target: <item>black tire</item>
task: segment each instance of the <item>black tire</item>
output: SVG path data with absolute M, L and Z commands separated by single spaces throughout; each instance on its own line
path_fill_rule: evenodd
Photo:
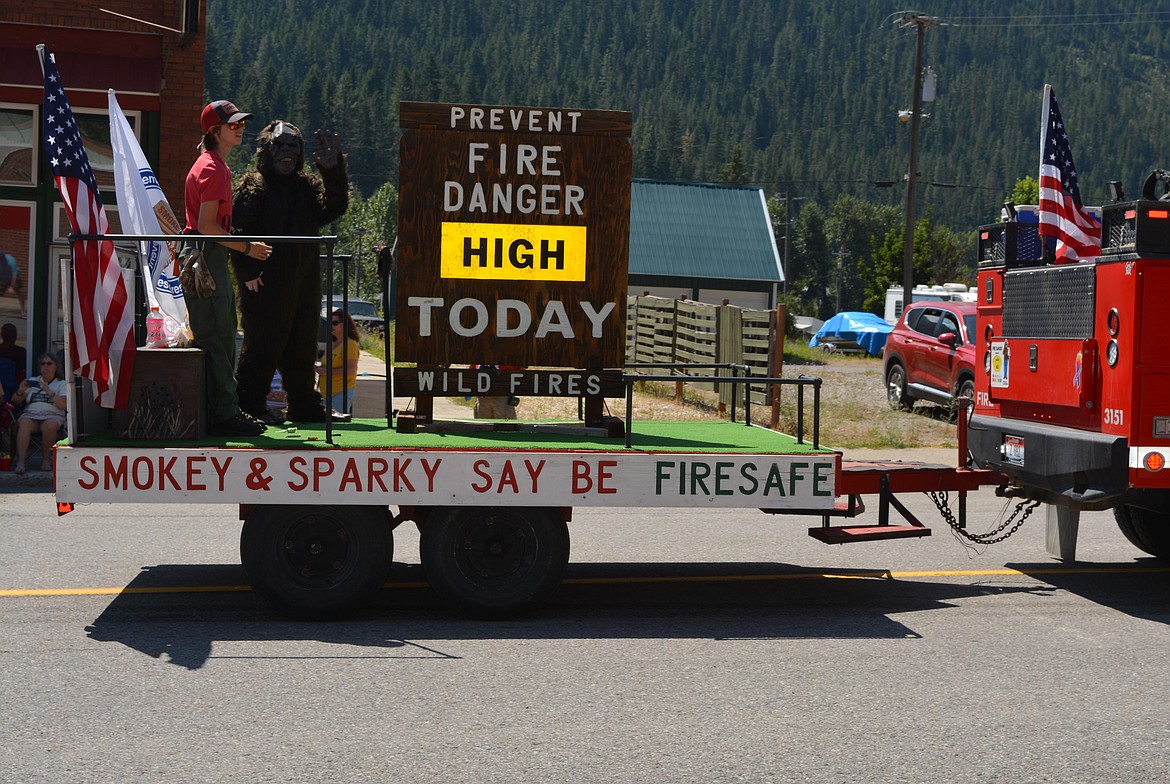
M 887 401 L 892 410 L 908 410 L 913 407 L 914 400 L 907 391 L 907 378 L 904 366 L 894 361 L 888 367 L 886 377 Z
M 328 619 L 344 616 L 384 584 L 393 556 L 393 535 L 385 506 L 298 506 L 257 506 L 247 515 L 241 535 L 241 560 L 254 590 L 279 611 L 299 618 Z
M 960 379 L 952 397 L 949 413 L 951 419 L 954 420 L 957 416 L 959 408 L 958 402 L 960 398 L 965 397 L 971 399 L 973 404 L 975 393 L 974 379 L 965 377 Z
M 454 610 L 476 618 L 499 619 L 519 616 L 540 605 L 559 585 L 569 559 L 570 543 L 568 528 L 561 510 L 542 508 L 491 508 L 461 507 L 435 510 L 421 526 L 420 549 L 421 562 L 432 589 Z
M 1114 508 L 1114 514 L 1120 530 L 1131 543 L 1144 552 L 1161 559 L 1170 559 L 1170 514 L 1157 512 L 1133 506 L 1123 505 Z

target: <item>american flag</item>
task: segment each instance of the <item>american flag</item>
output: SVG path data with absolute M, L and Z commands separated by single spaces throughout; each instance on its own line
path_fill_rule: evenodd
M 1039 235 L 1057 238 L 1056 259 L 1058 263 L 1075 261 L 1100 255 L 1101 229 L 1099 221 L 1083 207 L 1075 167 L 1067 133 L 1051 85 L 1045 85 L 1042 115 L 1041 156 L 1039 171 Z
M 107 240 L 75 241 L 73 248 L 74 266 L 71 349 L 73 365 L 78 374 L 94 381 L 96 402 L 103 407 L 118 408 L 127 406 L 135 352 L 132 306 L 112 242 Z M 44 120 L 42 140 L 74 234 L 108 234 L 108 223 L 94 174 L 52 55 L 43 46 L 37 46 L 44 74 Z

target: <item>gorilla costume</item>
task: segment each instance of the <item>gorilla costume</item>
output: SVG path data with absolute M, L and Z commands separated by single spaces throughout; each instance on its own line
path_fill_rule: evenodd
M 287 397 L 289 419 L 296 421 L 324 421 L 323 399 L 315 387 L 315 365 L 321 303 L 320 245 L 274 243 L 272 255 L 263 263 L 233 252 L 233 266 L 239 286 L 239 304 L 244 339 L 237 369 L 237 392 L 241 410 L 266 421 L 274 421 L 265 404 L 275 369 L 279 369 Z M 273 120 L 258 134 L 257 171 L 246 174 L 235 190 L 233 204 L 234 232 L 246 235 L 313 235 L 342 216 L 348 207 L 349 190 L 345 159 L 336 133 L 317 131 L 317 151 L 312 158 L 321 176 L 304 171 L 304 141 L 299 128 L 284 120 Z M 252 291 L 247 284 L 258 279 L 258 290 Z

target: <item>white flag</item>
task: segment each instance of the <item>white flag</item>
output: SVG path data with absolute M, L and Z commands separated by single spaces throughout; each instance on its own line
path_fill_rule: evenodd
M 115 184 L 122 223 L 127 233 L 148 235 L 169 234 L 180 235 L 182 230 L 111 88 L 109 95 L 110 134 L 114 163 Z M 181 334 L 189 334 L 187 310 L 180 281 L 177 256 L 179 248 L 176 241 L 142 241 L 140 245 L 144 277 L 150 306 L 159 308 L 162 314 L 174 320 Z

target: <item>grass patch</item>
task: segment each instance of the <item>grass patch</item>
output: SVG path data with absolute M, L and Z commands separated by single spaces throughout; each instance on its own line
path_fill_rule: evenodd
M 369 353 L 389 365 L 387 346 L 392 346 L 394 339 L 394 322 L 388 322 L 385 338 L 375 333 L 359 330 L 359 345 L 362 351 Z
M 825 365 L 827 356 L 820 347 L 809 347 L 807 338 L 795 339 L 787 338 L 784 345 L 784 365 Z

